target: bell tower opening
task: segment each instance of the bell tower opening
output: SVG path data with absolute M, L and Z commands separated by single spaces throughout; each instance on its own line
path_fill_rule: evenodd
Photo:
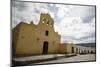
M 54 21 L 52 17 L 51 17 L 49 13 L 44 14 L 46 13 L 41 13 L 40 20 L 40 24 L 42 24 L 52 27 L 54 26 Z

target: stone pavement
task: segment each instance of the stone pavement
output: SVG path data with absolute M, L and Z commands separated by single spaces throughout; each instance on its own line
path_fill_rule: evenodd
M 62 57 L 66 55 L 64 54 L 53 54 L 49 55 L 39 55 L 35 56 L 23 57 L 15 58 L 12 60 L 19 61 L 26 61 L 37 60 L 48 59 L 56 57 Z
M 47 61 L 42 62 L 38 63 L 34 63 L 37 64 L 45 64 L 58 63 L 62 63 L 67 62 L 65 63 L 74 62 L 83 62 L 92 61 L 96 61 L 96 55 L 94 54 L 85 54 L 83 55 L 79 55 L 67 58 L 67 57 L 55 60 Z
M 25 57 L 13 58 L 13 64 L 16 65 L 25 65 L 35 63 L 40 63 L 41 62 L 54 60 L 66 57 L 75 56 L 75 54 L 50 54 L 48 55 L 43 55 L 31 56 Z

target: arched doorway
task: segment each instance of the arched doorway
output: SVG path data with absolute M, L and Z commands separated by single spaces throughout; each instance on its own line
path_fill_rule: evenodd
M 42 54 L 47 54 L 48 52 L 48 42 L 46 41 L 44 41 L 43 46 L 43 50 Z
M 78 52 L 78 48 L 76 48 L 76 54 L 80 53 Z
M 72 53 L 74 53 L 74 47 L 72 47 Z

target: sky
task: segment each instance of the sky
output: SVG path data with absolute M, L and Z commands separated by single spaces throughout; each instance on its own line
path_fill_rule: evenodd
M 39 21 L 40 17 L 40 14 L 43 13 L 49 13 L 54 20 L 54 27 L 55 31 L 59 33 L 61 36 L 61 42 L 63 43 L 67 42 L 66 43 L 70 42 L 75 43 L 94 43 L 95 41 L 95 18 L 96 20 L 95 15 L 95 7 L 93 6 L 85 6 L 64 4 L 59 4 L 45 3 L 41 3 L 27 2 L 23 2 L 13 1 L 12 4 L 12 28 L 13 28 L 18 24 L 19 24 L 20 21 L 25 21 L 23 22 L 30 23 L 32 21 L 37 25 Z

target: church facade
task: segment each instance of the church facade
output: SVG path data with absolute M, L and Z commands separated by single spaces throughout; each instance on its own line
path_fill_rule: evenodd
M 51 53 L 53 54 L 58 53 L 59 45 L 60 45 L 61 37 L 58 33 L 59 32 L 55 32 L 54 29 L 54 21 L 49 14 L 41 14 L 40 16 L 40 20 L 38 24 L 39 25 L 35 25 L 32 21 L 30 24 L 22 22 L 21 22 L 13 29 L 12 34 L 12 38 L 13 54 L 16 55 L 30 55 L 45 54 L 51 54 Z

